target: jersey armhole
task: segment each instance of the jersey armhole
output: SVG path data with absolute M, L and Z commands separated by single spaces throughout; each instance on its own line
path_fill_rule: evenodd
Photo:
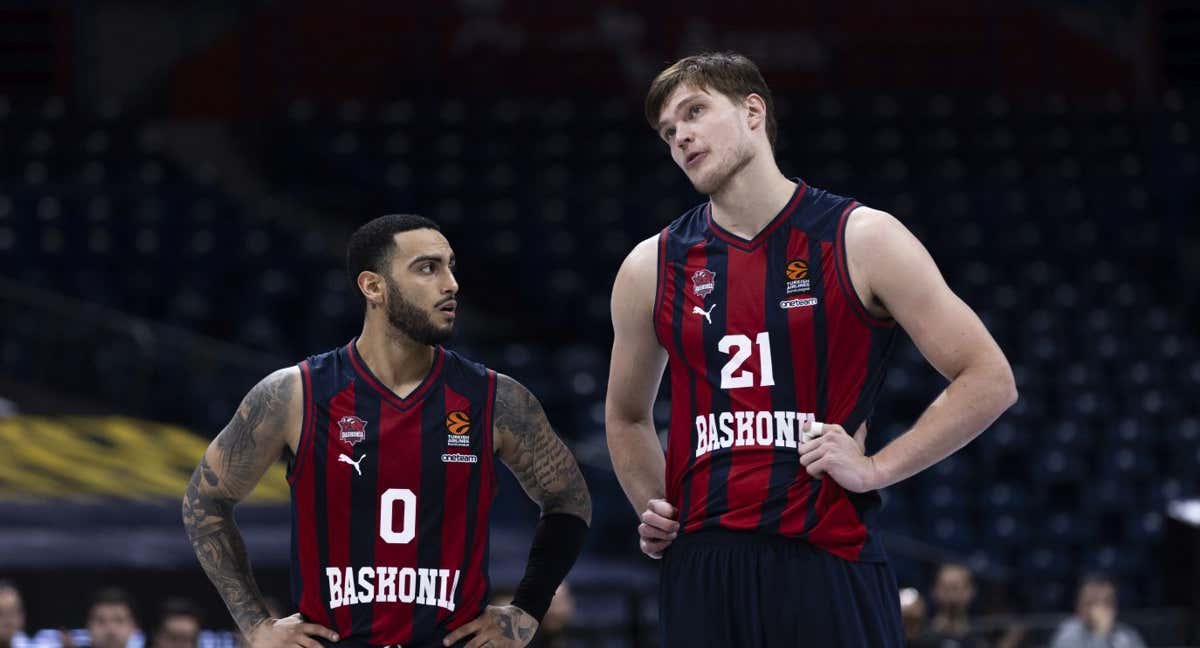
M 836 266 L 838 277 L 844 296 L 851 308 L 864 324 L 873 327 L 893 327 L 897 324 L 893 318 L 882 318 L 872 315 L 863 303 L 853 285 L 848 268 L 848 255 L 845 242 L 845 233 L 849 217 L 855 210 L 864 205 L 852 200 L 840 216 L 837 228 L 835 242 Z
M 494 440 L 494 408 L 497 384 L 497 375 L 494 370 L 486 369 L 488 382 L 487 394 L 484 406 L 484 417 L 483 440 L 485 447 L 482 453 L 486 467 L 484 471 L 493 496 L 498 492 L 497 486 L 498 484 L 495 467 Z
M 658 248 L 656 258 L 656 283 L 655 296 L 651 318 L 651 322 L 656 338 L 663 349 L 669 348 L 663 338 L 663 332 L 660 325 L 661 319 L 659 315 L 661 311 L 665 288 L 667 265 L 666 255 L 669 227 L 663 229 L 659 236 Z
M 307 361 L 303 361 L 298 364 L 300 370 L 303 389 L 303 412 L 301 430 L 294 459 L 288 469 L 286 477 L 289 484 L 293 486 L 304 465 L 305 460 L 311 453 L 312 427 L 315 421 L 315 417 L 312 411 L 313 405 L 310 369 Z

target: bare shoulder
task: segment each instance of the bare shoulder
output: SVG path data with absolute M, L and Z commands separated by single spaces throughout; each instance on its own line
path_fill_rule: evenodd
M 303 386 L 299 366 L 291 366 L 274 371 L 265 377 L 250 390 L 243 402 L 243 408 L 258 405 L 258 413 L 278 416 L 301 412 L 303 397 Z
M 912 237 L 911 233 L 901 222 L 888 212 L 864 206 L 860 206 L 851 213 L 847 220 L 845 237 L 849 252 L 856 249 L 862 252 L 862 256 L 867 257 L 877 248 L 884 248 L 897 243 L 899 238 Z
M 845 234 L 845 252 L 851 283 L 856 293 L 871 315 L 881 318 L 895 317 L 888 305 L 888 295 L 902 281 L 915 286 L 933 287 L 928 282 L 939 282 L 940 278 L 936 266 L 923 245 L 908 228 L 890 213 L 864 206 L 856 209 L 848 217 Z
M 611 302 L 611 309 L 614 322 L 627 318 L 643 319 L 651 313 L 657 285 L 659 234 L 639 242 L 628 255 L 619 269 L 614 283 Z
M 246 395 L 230 423 L 218 438 L 225 449 L 244 450 L 248 448 L 233 446 L 251 443 L 257 440 L 281 439 L 294 451 L 298 443 L 303 414 L 303 388 L 300 370 L 296 365 L 274 371 L 258 382 Z
M 638 243 L 631 251 L 623 262 L 619 271 L 618 280 L 624 275 L 631 279 L 642 281 L 648 280 L 653 282 L 656 278 L 660 234 L 657 234 Z

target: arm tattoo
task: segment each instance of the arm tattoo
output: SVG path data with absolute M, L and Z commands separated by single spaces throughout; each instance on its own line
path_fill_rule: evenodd
M 254 579 L 244 542 L 232 516 L 235 504 L 250 493 L 262 475 L 279 456 L 271 451 L 281 443 L 280 431 L 287 416 L 287 407 L 298 378 L 292 371 L 279 371 L 263 380 L 248 393 L 234 417 L 207 451 L 216 453 L 219 470 L 210 463 L 207 454 L 202 458 L 187 487 L 182 507 L 183 522 L 198 560 L 224 600 L 239 628 L 246 633 L 269 617 L 262 595 Z
M 543 513 L 567 513 L 575 515 L 590 523 L 591 505 L 588 489 L 573 455 L 553 431 L 539 402 L 527 389 L 508 376 L 500 375 L 497 382 L 494 427 L 499 440 L 500 456 L 518 479 L 529 496 L 541 506 Z

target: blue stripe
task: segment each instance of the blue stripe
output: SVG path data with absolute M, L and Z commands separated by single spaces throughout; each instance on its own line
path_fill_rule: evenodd
M 351 459 L 359 461 L 360 475 L 349 465 L 345 466 L 350 474 L 349 503 L 350 515 L 349 565 L 355 567 L 375 565 L 374 554 L 375 540 L 379 531 L 378 455 L 380 446 L 379 437 L 383 430 L 380 396 L 370 386 L 355 384 L 355 416 L 366 422 L 366 438 L 352 447 L 349 453 Z M 373 619 L 373 605 L 364 601 L 361 605 L 350 605 L 351 624 L 355 635 L 369 637 Z
M 315 416 L 313 432 L 313 447 L 312 456 L 308 458 L 313 467 L 313 497 L 310 502 L 314 509 L 316 530 L 317 554 L 316 576 L 321 594 L 321 603 L 328 613 L 328 628 L 338 629 L 336 619 L 328 604 L 331 599 L 328 581 L 321 572 L 323 566 L 329 565 L 329 527 L 327 515 L 327 494 L 326 475 L 328 435 L 330 420 L 328 401 L 336 391 L 338 373 L 334 369 L 338 364 L 326 354 L 310 361 L 310 373 Z
M 445 392 L 442 381 L 446 373 L 444 368 L 436 383 L 432 384 L 421 404 L 421 469 L 420 488 L 417 494 L 417 522 L 418 528 L 417 543 L 418 567 L 437 570 L 440 566 L 443 513 L 445 505 L 445 479 L 446 465 L 440 459 L 446 445 L 447 431 L 445 427 Z M 434 634 L 437 622 L 437 605 L 413 605 L 412 637 L 428 637 Z M 420 579 L 418 578 L 416 591 L 420 592 Z M 440 593 L 435 591 L 435 597 Z
M 706 378 L 712 390 L 711 412 L 721 412 L 730 411 L 730 397 L 721 387 L 720 371 L 728 358 L 718 351 L 719 340 L 726 334 L 726 313 L 728 305 L 728 249 L 723 240 L 713 236 L 708 239 L 706 250 L 706 267 L 716 275 L 714 292 L 707 297 L 718 306 L 711 311 L 711 324 L 705 323 L 703 330 L 703 351 L 706 361 Z M 728 510 L 728 479 L 732 463 L 733 448 L 712 451 L 711 455 L 707 500 L 704 516 L 703 528 L 719 527 L 720 516 Z
M 673 355 L 680 360 L 671 363 L 672 379 L 676 371 L 683 371 L 688 377 L 689 388 L 687 395 L 671 393 L 671 399 L 688 397 L 690 404 L 689 412 L 697 412 L 696 391 L 696 375 L 686 365 L 686 359 L 682 339 L 683 308 L 686 301 L 684 294 L 687 243 L 677 236 L 668 236 L 665 251 L 667 267 L 672 274 L 673 288 L 674 289 L 671 307 L 672 341 L 675 351 Z M 681 482 L 681 496 L 679 512 L 679 521 L 681 525 L 686 524 L 686 517 L 691 505 L 691 481 L 693 477 L 691 473 L 695 459 L 695 452 L 689 447 L 687 454 L 687 461 Z
M 775 384 L 770 391 L 771 399 L 770 408 L 775 411 L 796 411 L 797 407 L 789 328 L 786 312 L 777 305 L 786 297 L 786 265 L 790 260 L 787 256 L 791 227 L 784 226 L 768 241 L 766 274 L 764 289 L 766 331 L 770 332 Z M 768 492 L 764 501 L 758 526 L 759 531 L 774 534 L 778 533 L 787 499 L 787 491 L 798 475 L 800 464 L 796 450 L 789 448 L 775 448 L 768 485 Z
M 815 416 L 818 421 L 826 421 L 828 413 L 827 392 L 828 373 L 827 356 L 828 341 L 826 311 L 825 307 L 826 299 L 824 280 L 824 262 L 821 240 L 811 236 L 808 241 L 810 276 L 812 294 L 818 300 L 813 309 L 814 355 L 816 384 L 815 405 Z M 806 514 L 803 537 L 807 537 L 808 532 L 817 524 L 816 504 L 822 485 L 820 480 L 814 480 L 805 508 Z

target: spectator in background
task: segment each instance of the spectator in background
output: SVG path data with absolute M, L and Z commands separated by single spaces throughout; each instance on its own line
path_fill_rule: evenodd
M 939 568 L 931 594 L 936 610 L 929 627 L 929 637 L 935 645 L 945 648 L 976 648 L 985 645 L 979 638 L 971 636 L 972 630 L 969 614 L 976 592 L 973 574 L 969 567 L 960 563 L 943 563 Z
M 899 592 L 901 616 L 906 644 L 912 648 L 932 648 L 937 645 L 929 639 L 926 630 L 926 605 L 918 590 L 914 588 L 903 588 Z
M 565 648 L 567 644 L 566 629 L 574 615 L 575 605 L 568 583 L 564 581 L 556 590 L 550 605 L 534 638 L 527 648 Z
M 1145 644 L 1139 634 L 1132 628 L 1116 621 L 1118 610 L 1116 588 L 1112 580 L 1103 575 L 1093 575 L 1086 578 L 1080 586 L 1075 616 L 1062 624 L 1057 630 L 1051 643 L 1053 648 L 1145 648 Z
M 138 630 L 132 600 L 124 590 L 114 587 L 100 590 L 94 596 L 87 616 L 87 628 L 92 648 L 125 648 Z
M 24 643 L 25 616 L 22 599 L 19 592 L 14 583 L 4 580 L 0 580 L 0 648 L 11 648 L 15 643 L 20 644 Z
M 182 598 L 169 598 L 164 604 L 161 619 L 153 637 L 152 648 L 197 648 L 201 626 L 201 616 L 199 610 L 190 600 Z

